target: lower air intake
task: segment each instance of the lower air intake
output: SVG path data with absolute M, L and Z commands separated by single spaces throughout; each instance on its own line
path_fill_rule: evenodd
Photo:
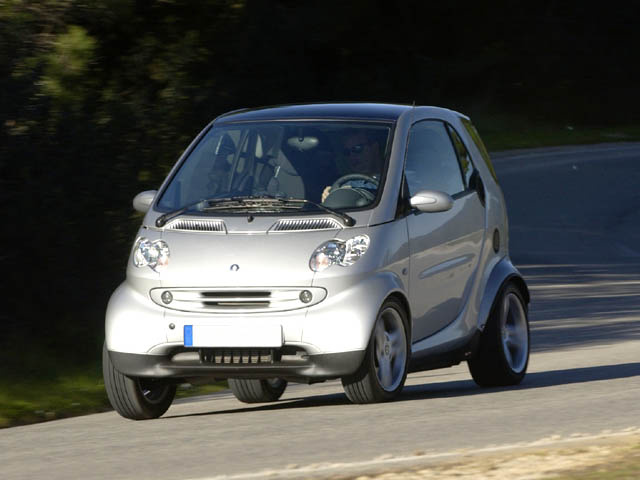
M 256 349 L 239 348 L 235 349 L 200 349 L 200 360 L 202 363 L 223 365 L 234 364 L 248 365 L 251 364 L 270 364 L 276 362 L 276 353 L 275 349 Z

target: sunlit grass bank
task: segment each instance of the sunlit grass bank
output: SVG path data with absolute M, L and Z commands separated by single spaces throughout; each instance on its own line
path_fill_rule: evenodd
M 608 461 L 597 465 L 585 468 L 580 468 L 567 472 L 558 475 L 554 480 L 637 480 L 640 476 L 640 441 L 636 441 L 636 445 L 628 449 L 623 449 L 613 452 Z
M 71 371 L 49 379 L 26 379 L 22 381 L 0 379 L 0 428 L 39 422 L 111 410 L 104 387 L 104 383 L 98 366 L 84 371 Z M 226 388 L 226 383 L 219 383 L 193 386 L 185 385 L 179 386 L 177 394 L 178 398 L 211 393 Z
M 68 417 L 93 412 L 105 411 L 110 408 L 106 395 L 102 378 L 93 372 L 67 373 L 55 379 L 41 379 L 25 380 L 20 382 L 3 379 L 0 383 L 0 427 L 4 427 Z

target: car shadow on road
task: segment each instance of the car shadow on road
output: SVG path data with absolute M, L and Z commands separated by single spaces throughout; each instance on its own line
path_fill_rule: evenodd
M 418 385 L 411 385 L 405 386 L 402 393 L 395 401 L 411 401 L 419 399 L 427 399 L 461 397 L 476 395 L 482 395 L 504 391 L 516 391 L 565 385 L 627 378 L 640 376 L 640 362 L 623 364 L 589 367 L 528 373 L 520 385 L 513 387 L 480 388 L 470 379 Z M 264 411 L 272 411 L 314 407 L 352 405 L 343 393 L 320 395 L 287 399 L 276 403 L 222 410 L 215 410 L 182 415 L 166 415 L 163 419 L 231 414 Z
M 408 400 L 418 398 L 443 398 L 474 395 L 505 391 L 525 390 L 599 381 L 619 379 L 640 376 L 640 362 L 632 363 L 578 368 L 528 373 L 520 385 L 507 387 L 480 388 L 471 380 L 466 380 L 406 386 L 399 400 Z

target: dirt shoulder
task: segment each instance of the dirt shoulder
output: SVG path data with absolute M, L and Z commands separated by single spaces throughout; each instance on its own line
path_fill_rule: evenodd
M 481 452 L 461 453 L 454 458 L 446 459 L 430 458 L 425 454 L 425 462 L 420 462 L 417 458 L 409 467 L 405 462 L 384 468 L 378 465 L 377 472 L 357 475 L 351 474 L 333 474 L 324 478 L 335 480 L 435 480 L 493 480 L 509 478 L 527 480 L 549 479 L 558 480 L 621 480 L 625 479 L 636 480 L 640 477 L 640 429 L 629 429 L 628 431 L 581 438 L 558 439 L 558 443 L 553 443 L 553 438 L 538 442 L 546 446 L 531 445 L 511 449 L 489 448 Z

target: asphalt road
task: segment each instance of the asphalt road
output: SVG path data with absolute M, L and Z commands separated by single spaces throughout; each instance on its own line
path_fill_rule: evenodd
M 530 311 L 533 350 L 528 375 L 519 387 L 506 389 L 480 389 L 472 382 L 465 365 L 411 375 L 399 400 L 390 404 L 359 406 L 348 404 L 339 382 L 291 386 L 277 404 L 245 406 L 226 393 L 174 404 L 162 419 L 145 422 L 126 421 L 113 412 L 2 430 L 0 434 L 0 479 L 60 479 L 127 478 L 144 479 L 263 478 L 275 476 L 308 478 L 369 470 L 390 462 L 444 456 L 453 451 L 507 447 L 511 445 L 640 427 L 640 144 L 613 144 L 507 152 L 493 157 L 506 196 L 510 214 L 512 258 L 525 275 L 532 292 Z

